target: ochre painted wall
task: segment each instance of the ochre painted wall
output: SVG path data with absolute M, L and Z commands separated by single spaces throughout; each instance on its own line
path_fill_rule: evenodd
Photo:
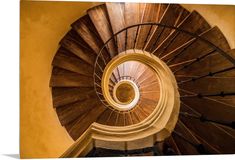
M 59 157 L 73 142 L 65 130 L 60 124 L 52 105 L 52 101 L 51 92 L 49 86 L 49 82 L 52 68 L 51 63 L 57 49 L 59 41 L 70 28 L 70 24 L 83 15 L 86 9 L 96 4 L 93 3 L 59 2 L 38 2 L 22 1 L 20 7 L 21 7 L 20 24 L 20 87 L 20 153 L 22 158 L 43 157 Z M 230 43 L 231 47 L 235 47 L 235 17 L 235 7 L 233 6 L 192 5 L 183 5 L 190 10 L 194 8 L 200 12 L 209 22 L 210 24 L 219 26 L 226 36 Z
M 52 101 L 51 92 L 49 87 L 49 83 L 51 72 L 51 63 L 57 49 L 59 41 L 69 29 L 71 23 L 84 14 L 86 9 L 91 7 L 93 3 L 82 3 L 60 2 L 27 2 L 25 1 L 20 4 L 21 9 L 20 22 L 20 87 L 21 85 L 20 94 L 20 153 L 22 158 L 37 157 L 58 157 L 74 142 L 67 133 L 65 129 L 61 126 L 56 114 L 52 106 Z

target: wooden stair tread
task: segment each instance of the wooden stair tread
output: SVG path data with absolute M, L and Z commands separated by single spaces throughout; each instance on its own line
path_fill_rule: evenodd
M 195 136 L 199 139 L 201 143 L 206 149 L 209 154 L 221 154 L 221 152 L 208 143 L 206 140 L 194 133 Z
M 93 85 L 93 79 L 92 77 L 88 77 L 83 75 L 80 75 L 74 72 L 72 72 L 62 69 L 54 67 L 53 66 L 52 77 L 51 75 L 50 86 L 53 87 L 92 87 Z
M 107 10 L 105 4 L 103 4 L 98 6 L 97 6 L 90 9 L 87 12 L 99 35 L 103 42 L 104 44 L 113 34 L 109 19 L 107 12 Z M 106 45 L 108 46 L 107 48 L 109 52 L 111 57 L 115 57 L 113 56 L 117 55 L 117 49 L 113 40 L 112 40 Z
M 131 116 L 130 112 L 126 112 L 128 113 L 125 113 L 124 118 L 125 116 L 125 125 L 128 126 L 126 125 L 130 125 L 134 124 L 132 119 Z
M 231 106 L 235 106 L 235 95 L 231 96 L 223 97 L 217 97 L 213 98 L 223 103 L 227 104 Z
M 142 70 L 141 75 L 140 73 L 139 77 L 136 77 L 136 81 L 140 84 L 147 80 L 148 82 L 148 78 L 156 79 L 154 78 L 157 76 L 155 76 L 154 72 L 150 69 L 146 67 L 145 66 Z
M 124 120 L 125 122 L 124 115 L 123 113 L 119 113 L 117 121 L 116 126 L 124 126 L 124 122 L 125 124 Z
M 62 106 L 64 105 L 78 101 L 84 100 L 84 99 L 88 98 L 89 94 L 94 94 L 94 90 L 93 88 L 83 87 L 54 87 L 52 88 L 53 102 L 53 106 L 56 107 Z
M 164 56 L 164 54 L 168 53 L 173 50 L 177 48 L 179 46 L 185 43 L 191 39 L 193 38 L 193 37 L 185 33 L 178 31 L 174 31 L 176 32 L 173 32 L 152 52 L 158 56 Z M 207 22 L 200 14 L 195 11 L 193 11 L 177 26 L 179 29 L 184 30 L 188 32 L 194 33 L 194 34 L 198 35 L 203 32 L 209 29 L 210 27 L 210 26 Z
M 96 58 L 96 56 L 95 54 L 90 48 L 83 40 L 74 30 L 70 30 L 64 37 L 61 41 L 60 44 L 65 48 L 76 55 L 83 60 L 93 66 Z
M 235 120 L 234 119 L 235 115 L 235 108 L 225 103 L 223 103 L 211 98 L 202 98 L 194 97 L 192 98 L 181 98 L 182 101 L 189 106 L 204 116 L 206 116 L 207 119 L 213 120 L 221 122 L 230 123 Z
M 148 68 L 143 65 L 139 65 L 138 70 L 139 71 L 135 74 L 134 75 L 135 80 L 138 82 L 139 82 L 139 80 L 141 77 L 141 75 L 142 77 L 144 73 L 147 69 Z
M 147 3 L 146 2 L 144 9 L 143 18 L 142 16 L 141 23 L 153 22 L 156 22 L 156 24 L 159 20 L 160 6 L 159 4 Z M 148 35 L 151 35 L 155 29 L 156 27 L 157 26 L 152 27 L 149 25 L 144 25 L 146 26 L 141 26 L 139 30 L 136 46 L 135 48 L 139 49 L 143 49 L 145 44 L 147 41 Z
M 148 116 L 143 110 L 140 106 L 136 106 L 137 108 L 133 110 L 133 114 L 134 112 L 137 116 L 140 122 L 142 121 Z
M 71 122 L 77 118 L 82 115 L 87 111 L 92 109 L 92 108 L 100 102 L 96 99 L 95 98 L 92 102 L 90 99 L 86 99 L 82 101 L 78 101 L 74 103 L 65 105 L 60 107 L 56 108 L 56 111 L 61 123 L 63 126 Z M 90 98 L 92 98 L 91 96 Z
M 85 15 L 76 21 L 71 25 L 73 29 L 77 32 L 90 47 L 97 55 L 100 50 L 100 48 L 104 45 L 100 42 L 102 42 L 98 36 L 98 34 L 93 24 L 88 15 Z
M 53 60 L 52 65 L 57 67 L 61 68 L 84 75 L 89 76 L 93 76 L 93 68 L 87 63 L 82 60 L 72 53 L 62 47 L 60 48 L 59 48 Z
M 140 120 L 136 112 L 131 111 L 130 113 L 132 122 L 134 123 L 132 124 L 136 124 L 140 122 Z
M 68 127 L 66 125 L 66 128 L 74 140 L 78 139 L 86 130 L 93 122 L 95 122 L 98 117 L 104 112 L 105 108 L 104 106 L 98 103 L 85 114 L 82 117 L 82 118 L 76 120 L 76 121 L 73 125 Z
M 204 139 L 197 135 L 188 128 L 187 127 L 183 122 L 179 120 L 176 126 L 175 131 L 176 131 L 181 134 L 181 136 L 187 140 L 191 143 L 195 145 L 195 146 L 202 145 L 203 149 L 203 151 L 199 151 L 197 148 L 197 152 L 198 150 L 200 154 L 217 153 L 218 153 L 218 150 L 217 150 L 212 146 L 210 144 L 206 143 Z M 206 152 L 204 153 L 201 152 Z
M 202 145 L 203 149 L 203 152 L 204 152 L 206 153 L 202 153 L 202 151 L 201 151 L 198 150 L 200 154 L 216 153 L 219 153 L 218 150 L 217 150 L 212 146 L 210 144 L 206 143 L 204 139 L 197 135 L 193 132 L 181 121 L 180 120 L 177 124 L 179 125 L 177 126 L 181 126 L 181 130 L 180 133 L 184 133 L 183 132 L 185 133 L 181 135 L 188 140 L 190 142 L 196 145 Z M 192 136 L 191 137 L 191 138 L 188 137 Z
M 90 47 L 96 54 L 99 54 L 100 51 L 103 46 L 102 40 L 100 39 L 99 35 L 96 30 L 96 29 L 93 24 L 88 15 L 85 15 L 79 19 L 71 25 L 72 27 L 82 38 Z M 104 55 L 100 57 L 105 58 L 101 61 L 99 61 L 99 64 L 104 64 L 109 62 L 110 60 L 110 55 L 105 48 L 102 51 L 102 55 Z
M 179 149 L 183 155 L 195 155 L 199 154 L 199 153 L 194 146 L 187 142 L 183 139 L 179 137 L 179 136 L 174 133 L 172 133 L 172 136 L 176 143 L 179 148 Z
M 213 77 L 208 77 L 194 81 L 189 82 L 181 84 L 179 87 L 186 90 L 196 93 L 207 94 L 214 94 L 219 93 L 223 91 L 227 93 L 235 91 L 235 84 L 233 83 L 235 80 L 235 76 L 234 78 L 230 77 L 217 77 L 219 78 Z
M 139 104 L 144 112 L 148 114 L 152 113 L 152 112 L 154 109 L 157 103 L 155 103 L 157 102 L 146 98 L 141 98 L 140 103 L 141 104 Z
M 107 120 L 108 120 L 110 113 L 111 115 L 112 110 L 108 108 L 106 108 L 104 112 L 98 117 L 96 122 L 102 124 L 106 125 L 107 124 Z
M 233 128 L 223 125 L 217 124 L 213 124 L 215 125 L 222 130 L 223 130 L 229 134 L 232 138 L 235 138 L 235 130 Z
M 179 120 L 176 125 L 176 126 L 174 130 L 175 131 L 181 135 L 186 139 L 190 141 L 192 143 L 198 145 L 196 144 L 200 144 L 200 142 L 193 134 L 183 123 L 183 122 Z
M 122 29 L 125 28 L 124 10 L 124 4 L 122 3 L 106 3 L 107 10 L 109 17 L 110 22 L 112 27 L 113 32 L 116 33 Z M 119 53 L 125 50 L 125 33 L 123 32 L 117 36 L 117 40 L 116 40 L 118 51 Z
M 185 66 L 184 65 L 180 66 L 181 70 L 176 73 L 177 74 L 186 75 L 191 76 L 189 75 L 196 76 L 201 76 L 209 73 L 210 72 L 215 72 L 232 67 L 233 67 L 233 64 L 227 60 L 227 59 L 217 52 L 215 52 L 204 58 L 197 62 L 195 58 L 194 60 L 195 62 L 192 64 L 184 68 L 181 68 Z M 203 66 L 203 70 L 199 67 L 202 66 Z M 176 71 L 176 67 L 175 69 L 172 71 Z M 219 75 L 215 75 L 213 76 L 217 76 Z M 206 55 L 205 53 L 204 55 Z
M 143 15 L 145 4 L 146 3 L 125 3 L 124 10 L 125 23 L 126 27 L 137 24 L 141 23 L 141 20 Z M 135 41 L 137 33 L 137 27 L 133 27 L 133 28 L 128 29 L 127 36 L 127 44 L 126 49 L 133 49 L 135 46 Z
M 118 117 L 118 113 L 114 111 L 110 113 L 112 114 L 109 115 L 109 119 L 107 121 L 107 125 L 114 126 L 116 125 L 117 117 Z
M 171 147 L 177 155 L 181 155 L 181 154 L 180 150 L 173 137 L 172 138 L 172 134 L 171 136 L 164 140 L 164 145 L 171 146 Z
M 178 20 L 182 17 L 180 16 L 187 16 L 182 12 L 186 12 L 184 8 L 177 4 L 169 4 L 166 9 L 161 18 L 159 23 L 170 26 L 174 26 L 177 25 Z M 172 31 L 173 30 L 169 28 L 165 28 L 158 26 L 156 30 L 151 37 L 151 38 L 147 44 L 147 46 L 145 47 L 147 51 L 151 52 L 154 47 L 154 46 L 158 46 Z
M 193 41 L 189 43 L 187 42 L 179 47 L 175 50 L 170 53 L 167 54 L 170 55 L 163 59 L 166 61 L 174 57 L 175 55 L 180 54 L 180 55 L 169 63 L 170 64 L 178 63 L 184 61 L 199 57 L 206 53 L 214 49 L 203 41 L 195 39 Z M 200 34 L 200 37 L 207 40 L 220 48 L 226 51 L 230 49 L 228 43 L 223 34 L 219 29 L 218 27 L 214 27 Z
M 213 125 L 209 124 L 211 123 L 204 122 L 200 122 L 200 120 L 187 118 L 182 116 L 181 119 L 184 123 L 189 128 L 198 135 L 204 139 L 211 145 L 218 150 L 223 153 L 234 153 L 235 149 L 234 147 L 235 143 L 235 139 L 231 139 L 226 133 L 220 130 Z

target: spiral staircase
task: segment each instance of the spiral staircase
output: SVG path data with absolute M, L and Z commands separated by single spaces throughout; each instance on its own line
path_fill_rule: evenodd
M 71 29 L 62 39 L 58 50 L 52 62 L 53 67 L 50 84 L 52 89 L 53 105 L 61 124 L 75 142 L 61 157 L 98 156 L 167 155 L 204 154 L 218 154 L 235 153 L 235 50 L 231 49 L 225 37 L 218 27 L 209 25 L 205 19 L 196 11 L 189 12 L 179 4 L 124 3 L 105 3 L 89 9 L 86 14 L 71 25 Z

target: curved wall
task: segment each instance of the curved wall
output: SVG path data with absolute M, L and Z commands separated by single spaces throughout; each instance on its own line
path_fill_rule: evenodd
M 20 153 L 22 158 L 41 157 L 58 157 L 74 142 L 67 133 L 65 129 L 61 126 L 56 114 L 52 106 L 52 101 L 51 92 L 49 87 L 49 83 L 51 72 L 51 63 L 57 49 L 59 41 L 70 28 L 70 24 L 83 14 L 84 14 L 85 10 L 91 7 L 92 3 L 55 2 L 30 2 L 25 1 L 21 2 L 20 41 L 20 73 L 20 115 Z

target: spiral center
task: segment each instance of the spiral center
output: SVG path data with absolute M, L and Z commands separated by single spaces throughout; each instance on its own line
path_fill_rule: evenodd
M 123 103 L 128 103 L 132 102 L 135 97 L 135 93 L 134 89 L 130 84 L 126 83 L 124 83 L 120 84 L 117 88 L 116 92 L 116 96 L 119 101 Z

